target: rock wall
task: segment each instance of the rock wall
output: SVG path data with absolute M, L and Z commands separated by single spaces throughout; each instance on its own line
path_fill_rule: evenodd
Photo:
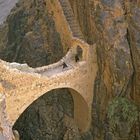
M 128 127 L 126 123 L 121 122 L 121 114 L 117 116 L 120 120 L 121 128 L 117 125 L 112 129 L 108 115 L 108 109 L 109 103 L 118 97 L 123 98 L 127 98 L 131 103 L 124 100 L 123 105 L 126 103 L 126 115 L 127 113 L 127 107 L 131 110 L 132 103 L 136 105 L 140 112 L 140 60 L 139 62 L 140 54 L 140 29 L 140 1 L 138 0 L 80 0 L 69 0 L 73 9 L 75 15 L 79 23 L 85 38 L 89 44 L 96 43 L 97 49 L 98 65 L 99 69 L 95 84 L 95 88 L 93 101 L 92 122 L 91 129 L 86 134 L 80 134 L 77 128 L 71 118 L 73 113 L 73 102 L 67 90 L 59 91 L 59 93 L 67 92 L 63 100 L 63 94 L 57 94 L 51 97 L 45 96 L 41 98 L 27 110 L 19 120 L 14 127 L 20 131 L 21 139 L 26 140 L 38 139 L 45 140 L 59 139 L 70 140 L 140 140 L 140 120 L 138 120 L 131 126 L 129 131 L 127 131 Z M 7 20 L 7 24 L 3 25 L 0 29 L 0 57 L 8 61 L 16 61 L 22 63 L 26 62 L 33 67 L 49 64 L 55 62 L 63 56 L 63 46 L 56 28 L 55 23 L 52 18 L 53 13 L 48 13 L 45 1 L 35 0 L 21 0 L 12 11 Z M 45 106 L 49 99 L 50 105 Z M 56 115 L 50 119 L 53 114 Z M 125 122 L 131 122 L 126 119 Z M 135 110 L 132 109 L 135 115 Z M 59 125 L 58 121 L 62 122 Z
M 98 75 L 96 80 L 93 107 L 93 123 L 91 131 L 94 140 L 110 140 L 115 139 L 119 140 L 120 136 L 115 136 L 117 132 L 115 134 L 110 131 L 109 121 L 107 117 L 108 108 L 109 101 L 111 101 L 116 97 L 124 97 L 136 103 L 139 110 L 140 108 L 140 85 L 139 87 L 140 79 L 140 64 L 139 60 L 140 56 L 140 44 L 139 42 L 140 38 L 139 33 L 140 35 L 140 20 L 139 22 L 140 14 L 140 1 L 136 0 L 136 1 L 125 0 L 127 1 L 119 0 L 74 0 L 70 0 L 74 12 L 81 26 L 81 30 L 82 30 L 85 37 L 89 43 L 96 43 L 97 47 L 97 51 L 98 63 L 99 68 Z M 135 132 L 127 133 L 127 139 L 140 139 L 140 122 L 137 120 L 137 124 L 130 129 L 134 131 L 135 126 Z M 121 130 L 125 133 L 125 128 Z
M 2 37 L 1 41 L 1 45 L 0 47 L 1 49 L 0 54 L 1 58 L 7 61 L 13 62 L 14 61 L 21 63 L 28 63 L 30 66 L 35 67 L 45 65 L 56 62 L 57 61 L 63 56 L 63 48 L 60 37 L 59 33 L 56 30 L 54 21 L 53 21 L 51 13 L 48 13 L 47 9 L 46 8 L 46 3 L 44 0 L 42 1 L 36 0 L 38 1 L 30 0 L 26 1 L 22 0 L 21 1 L 17 3 L 15 8 L 11 11 L 10 15 L 8 16 L 6 24 L 1 27 L 0 33 Z M 3 38 L 3 34 L 4 32 L 5 36 Z

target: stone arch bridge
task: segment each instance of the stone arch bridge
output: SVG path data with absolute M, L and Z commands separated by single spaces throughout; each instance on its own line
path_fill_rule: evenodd
M 67 88 L 74 89 L 71 92 L 73 98 L 74 104 L 74 119 L 77 124 L 79 128 L 82 132 L 87 131 L 90 126 L 91 120 L 91 110 L 93 98 L 94 85 L 94 81 L 96 76 L 97 69 L 96 54 L 95 45 L 90 45 L 86 43 L 86 42 L 82 40 L 82 36 L 80 31 L 73 34 L 72 30 L 73 26 L 69 27 L 70 25 L 65 14 L 66 13 L 61 13 L 65 21 L 67 26 L 67 30 L 69 30 L 70 42 L 69 44 L 70 48 L 66 55 L 62 59 L 56 63 L 50 65 L 37 68 L 31 68 L 26 64 L 10 63 L 0 60 L 0 94 L 0 110 L 0 132 L 2 131 L 7 139 L 11 140 L 12 132 L 12 126 L 29 105 L 45 93 L 54 89 L 63 88 Z M 75 56 L 77 53 L 77 46 L 81 47 L 82 51 L 82 58 L 77 63 L 75 60 Z M 64 5 L 69 6 L 68 0 L 56 0 L 60 7 L 63 12 Z M 61 39 L 65 42 L 63 35 L 63 31 L 61 31 Z M 63 69 L 64 62 L 68 66 Z M 74 21 L 77 27 L 80 26 Z M 63 1 L 66 2 L 63 6 Z M 56 23 L 58 27 L 60 25 Z M 81 36 L 78 38 L 79 34 Z M 72 14 L 72 10 L 70 13 Z

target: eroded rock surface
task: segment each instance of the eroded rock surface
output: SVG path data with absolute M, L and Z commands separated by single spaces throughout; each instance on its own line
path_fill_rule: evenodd
M 118 140 L 122 139 L 129 140 L 140 140 L 140 121 L 138 120 L 132 127 L 130 132 L 125 132 L 126 125 L 123 126 L 122 133 L 124 133 L 125 138 L 118 134 L 118 130 L 114 132 L 111 131 L 109 121 L 107 115 L 109 102 L 113 100 L 117 96 L 129 98 L 129 100 L 133 100 L 140 110 L 140 55 L 140 13 L 140 0 L 125 0 L 127 1 L 119 0 L 69 0 L 73 9 L 75 15 L 79 23 L 84 36 L 88 43 L 97 43 L 98 68 L 99 67 L 98 75 L 96 79 L 92 115 L 92 123 L 90 131 L 84 134 L 79 134 L 78 130 L 72 122 L 69 123 L 74 125 L 68 129 L 64 120 L 66 119 L 64 111 L 67 112 L 66 108 L 69 110 L 68 113 L 72 114 L 72 100 L 68 95 L 60 104 L 54 100 L 57 99 L 52 96 L 51 99 L 43 97 L 28 109 L 27 113 L 20 117 L 22 121 L 18 122 L 15 126 L 20 131 L 22 140 L 42 139 L 46 139 L 50 140 L 54 139 L 91 140 Z M 3 31 L 3 27 L 0 31 L 2 35 L 0 43 L 0 49 L 2 47 L 1 56 L 4 60 L 22 62 L 22 63 L 27 62 L 29 65 L 34 67 L 49 64 L 59 59 L 63 55 L 63 50 L 59 36 L 59 35 L 56 31 L 54 24 L 55 23 L 52 19 L 52 15 L 45 10 L 45 1 L 28 1 L 22 0 L 12 12 L 7 21 L 7 25 L 4 26 L 6 32 Z M 50 119 L 49 114 L 53 115 L 54 111 L 57 118 Z M 62 104 L 67 101 L 71 101 L 71 103 L 65 107 Z M 47 100 L 49 100 L 51 105 L 46 105 Z M 33 115 L 35 119 L 31 119 Z M 62 122 L 58 125 L 58 121 Z M 6 42 L 7 38 L 9 42 Z M 44 13 L 46 13 L 46 17 Z
M 91 131 L 95 140 L 109 140 L 120 139 L 120 136 L 115 133 L 110 132 L 110 128 L 108 123 L 109 121 L 107 118 L 107 109 L 108 103 L 114 99 L 114 97 L 119 96 L 126 97 L 135 102 L 140 109 L 140 88 L 139 83 L 140 71 L 139 67 L 140 63 L 139 59 L 140 57 L 139 30 L 140 23 L 139 21 L 140 1 L 135 1 L 125 0 L 127 1 L 119 0 L 82 0 L 84 1 L 76 0 L 77 1 L 70 0 L 74 12 L 81 26 L 83 32 L 89 43 L 95 42 L 97 45 L 97 53 L 99 70 L 98 72 L 98 76 L 96 80 L 94 97 L 93 108 L 93 125 Z M 127 133 L 127 137 L 124 139 L 129 139 L 131 140 L 136 139 L 140 139 L 139 127 L 140 122 L 137 123 L 130 133 Z M 124 129 L 121 130 L 125 133 Z M 135 128 L 135 132 L 133 131 Z
M 63 55 L 63 47 L 60 38 L 59 34 L 56 30 L 54 20 L 53 22 L 52 16 L 47 10 L 45 1 L 33 1 L 35 0 L 27 1 L 21 0 L 20 2 L 16 4 L 16 6 L 11 12 L 8 18 L 7 17 L 7 22 L 5 26 L 3 25 L 0 30 L 1 34 L 1 43 L 0 47 L 1 49 L 0 54 L 1 58 L 7 61 L 13 62 L 14 61 L 21 63 L 28 63 L 30 66 L 35 67 L 49 64 L 58 61 Z

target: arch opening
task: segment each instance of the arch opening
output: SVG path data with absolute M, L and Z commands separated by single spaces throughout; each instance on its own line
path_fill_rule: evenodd
M 82 61 L 86 61 L 88 59 L 89 45 L 84 42 L 80 40 L 74 39 L 71 45 L 72 47 L 73 49 L 74 47 L 74 53 L 76 56 L 76 53 L 79 57 L 81 62 Z
M 63 138 L 65 134 L 68 129 L 72 129 L 76 127 L 80 129 L 82 131 L 84 130 L 87 124 L 88 118 L 88 108 L 85 101 L 84 100 L 78 92 L 72 89 L 68 88 L 58 88 L 60 89 L 55 89 L 48 92 L 43 95 L 31 104 L 20 116 L 15 123 L 13 127 L 13 129 L 14 129 L 18 130 L 22 140 L 30 140 L 34 139 L 34 140 L 38 139 L 38 137 L 43 140 L 48 139 L 63 139 Z

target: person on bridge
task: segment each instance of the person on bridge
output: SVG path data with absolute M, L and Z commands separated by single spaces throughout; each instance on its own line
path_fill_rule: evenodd
M 68 47 L 67 50 L 67 52 L 71 49 Z
M 64 61 L 63 63 L 62 66 L 63 64 L 63 69 L 67 67 L 68 67 L 66 63 Z
M 75 57 L 75 62 L 78 62 L 80 60 L 78 54 L 76 54 Z

